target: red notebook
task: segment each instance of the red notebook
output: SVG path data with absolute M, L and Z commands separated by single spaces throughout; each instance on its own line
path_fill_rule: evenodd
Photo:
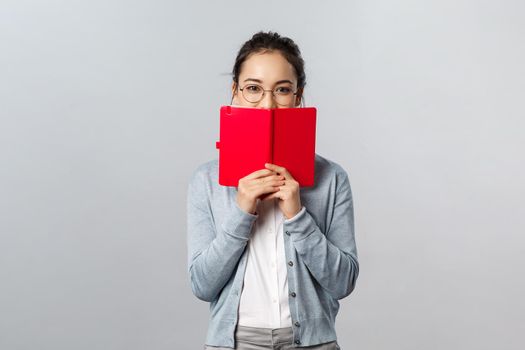
M 301 187 L 314 186 L 315 145 L 316 129 L 316 107 L 290 108 L 274 108 L 270 109 L 234 106 L 221 106 L 220 113 L 220 141 L 216 141 L 216 147 L 219 151 L 219 184 L 225 186 L 238 186 L 239 179 L 257 170 L 265 169 L 265 163 L 271 163 L 285 167 L 298 182 Z

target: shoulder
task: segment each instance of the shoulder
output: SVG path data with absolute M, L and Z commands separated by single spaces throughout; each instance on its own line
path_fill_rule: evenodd
M 199 164 L 192 172 L 190 176 L 190 185 L 198 185 L 211 184 L 213 179 L 216 179 L 218 175 L 218 158 L 214 158 L 216 159 L 209 160 Z
M 338 183 L 348 180 L 348 172 L 337 162 L 329 159 L 317 153 L 315 155 L 315 175 L 316 179 L 329 179 Z

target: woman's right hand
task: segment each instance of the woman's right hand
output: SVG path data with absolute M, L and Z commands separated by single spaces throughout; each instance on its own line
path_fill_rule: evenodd
M 239 207 L 246 212 L 253 214 L 256 212 L 257 200 L 260 196 L 279 191 L 279 186 L 285 185 L 284 177 L 269 169 L 260 169 L 240 179 L 238 183 L 236 200 Z

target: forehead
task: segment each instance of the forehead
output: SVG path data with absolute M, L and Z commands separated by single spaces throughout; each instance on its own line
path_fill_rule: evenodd
M 268 52 L 253 54 L 251 55 L 243 62 L 239 76 L 239 81 L 242 82 L 247 78 L 258 79 L 264 83 L 271 84 L 277 81 L 287 79 L 295 82 L 296 80 L 295 72 L 293 67 L 284 57 L 281 53 L 275 51 L 273 52 Z

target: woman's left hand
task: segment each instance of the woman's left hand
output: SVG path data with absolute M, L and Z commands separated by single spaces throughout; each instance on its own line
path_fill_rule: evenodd
M 278 204 L 286 219 L 289 219 L 295 216 L 302 208 L 300 197 L 300 189 L 299 184 L 291 175 L 286 168 L 270 163 L 265 163 L 265 167 L 276 172 L 285 177 L 283 186 L 279 186 L 279 191 L 270 194 L 262 198 L 262 200 L 268 200 L 274 198 L 279 198 Z

